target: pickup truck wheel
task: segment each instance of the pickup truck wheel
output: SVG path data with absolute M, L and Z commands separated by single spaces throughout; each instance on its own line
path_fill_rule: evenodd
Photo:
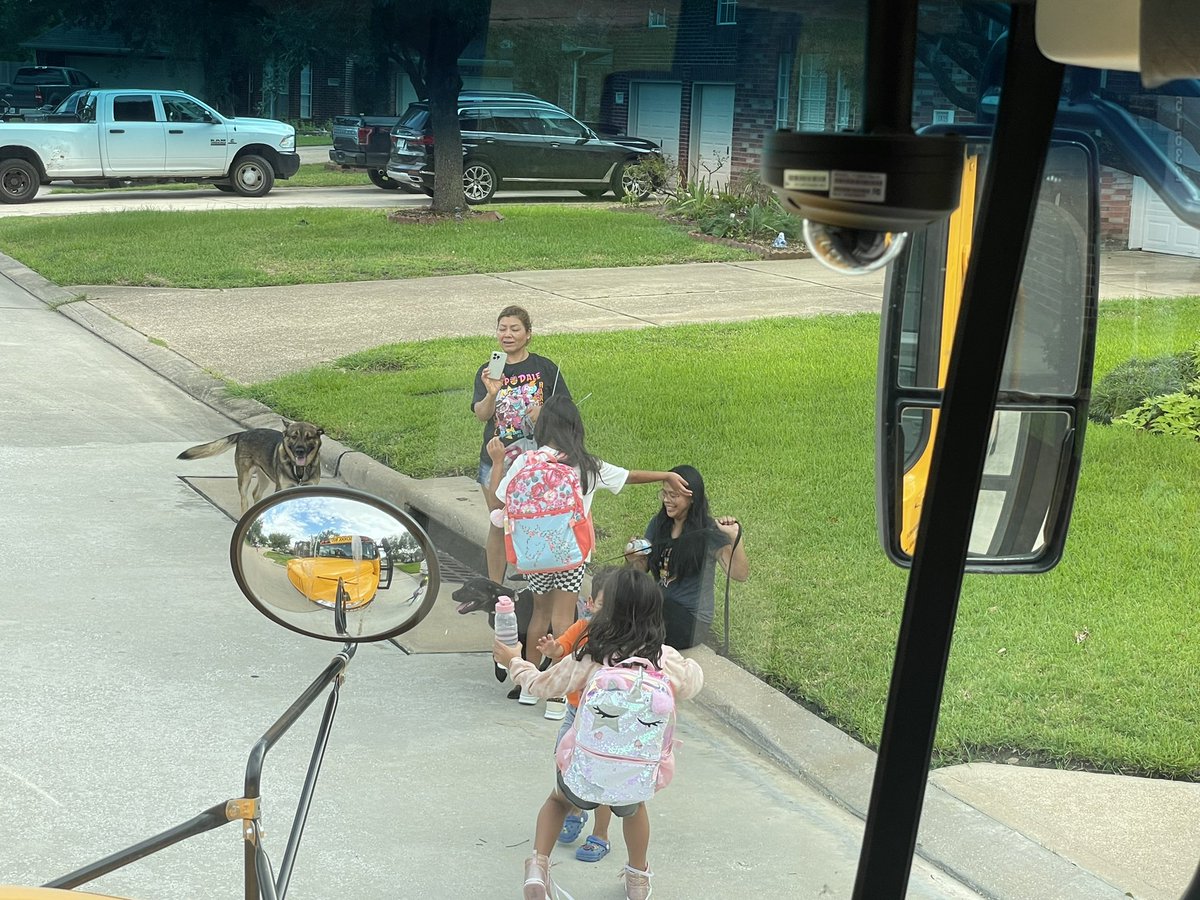
M 270 164 L 260 156 L 253 154 L 248 154 L 237 159 L 230 171 L 230 180 L 237 193 L 249 197 L 260 197 L 266 195 L 273 187 L 274 173 Z
M 28 202 L 35 197 L 39 187 L 39 175 L 35 166 L 22 158 L 10 158 L 0 161 L 0 202 L 13 204 Z
M 464 165 L 463 180 L 464 196 L 467 204 L 473 205 L 487 202 L 495 193 L 497 185 L 497 178 L 493 168 L 481 162 L 471 162 Z
M 400 187 L 400 183 L 389 178 L 384 170 L 380 169 L 368 169 L 367 173 L 370 180 L 375 186 L 385 190 L 398 190 Z

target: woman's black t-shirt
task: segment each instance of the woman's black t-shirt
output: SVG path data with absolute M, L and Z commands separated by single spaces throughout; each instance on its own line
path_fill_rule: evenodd
M 547 358 L 531 352 L 525 360 L 518 363 L 506 364 L 503 371 L 501 387 L 496 396 L 496 413 L 485 423 L 480 455 L 481 466 L 490 462 L 485 446 L 497 433 L 506 446 L 522 438 L 532 438 L 525 428 L 532 407 L 540 405 L 549 397 L 561 393 L 570 399 L 570 392 L 556 364 Z M 486 396 L 487 391 L 481 377 L 486 364 L 477 369 L 472 408 Z

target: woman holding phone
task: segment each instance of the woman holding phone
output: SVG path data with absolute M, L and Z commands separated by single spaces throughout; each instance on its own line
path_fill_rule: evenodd
M 556 364 L 547 358 L 531 352 L 527 349 L 533 335 L 530 314 L 521 306 L 509 306 L 500 311 L 497 321 L 497 336 L 499 351 L 493 353 L 493 360 L 481 365 L 476 375 L 472 411 L 484 425 L 478 477 L 489 511 L 499 508 L 500 502 L 488 487 L 491 481 L 492 462 L 487 452 L 487 444 L 495 436 L 507 447 L 504 463 L 505 468 L 522 451 L 533 448 L 533 424 L 542 405 L 550 396 L 560 394 L 570 399 L 570 392 Z M 488 577 L 498 583 L 503 581 L 506 566 L 503 529 L 490 525 L 486 548 Z

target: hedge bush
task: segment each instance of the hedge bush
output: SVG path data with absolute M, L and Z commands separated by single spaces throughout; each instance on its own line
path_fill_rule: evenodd
M 1176 354 L 1151 358 L 1133 358 L 1117 366 L 1094 386 L 1088 418 L 1098 423 L 1107 424 L 1151 398 L 1180 392 L 1200 375 L 1196 351 L 1185 351 Z

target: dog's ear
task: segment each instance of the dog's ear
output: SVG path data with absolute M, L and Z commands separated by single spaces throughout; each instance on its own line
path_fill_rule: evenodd
M 323 428 L 318 427 L 316 430 L 316 434 L 319 436 L 324 435 L 325 432 L 324 432 Z
M 281 416 L 281 421 L 285 429 L 293 423 L 291 421 Z

